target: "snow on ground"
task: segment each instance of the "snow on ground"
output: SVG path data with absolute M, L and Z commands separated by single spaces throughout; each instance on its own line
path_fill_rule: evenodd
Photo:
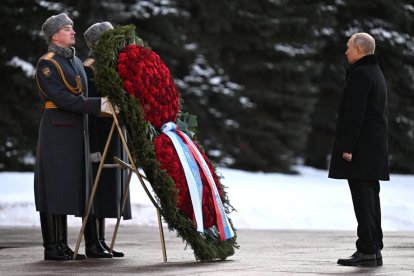
M 223 176 L 222 183 L 226 186 L 230 202 L 237 211 L 230 215 L 236 228 L 253 229 L 289 229 L 356 230 L 356 224 L 351 197 L 347 182 L 343 180 L 335 180 L 327 178 L 327 171 L 313 169 L 308 167 L 298 167 L 299 175 L 287 175 L 276 173 L 255 173 L 223 168 L 217 170 Z M 23 173 L 5 172 L 0 174 L 0 226 L 40 226 L 38 214 L 35 209 L 33 191 L 33 173 Z M 381 182 L 381 195 L 383 230 L 414 230 L 414 202 L 412 198 L 414 194 L 414 175 L 392 175 L 390 182 Z M 130 184 L 133 220 L 123 221 L 120 224 L 157 226 L 156 212 L 135 176 Z M 69 215 L 68 222 L 69 226 L 77 226 L 81 225 L 81 219 Z M 108 219 L 108 224 L 115 224 L 117 219 Z

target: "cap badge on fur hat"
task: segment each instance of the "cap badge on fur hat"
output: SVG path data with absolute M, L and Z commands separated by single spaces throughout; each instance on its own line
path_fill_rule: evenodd
M 64 13 L 60 13 L 62 14 L 55 15 L 50 17 L 46 20 L 42 26 L 42 30 L 44 38 L 49 42 L 52 35 L 53 35 L 59 31 L 65 26 L 69 25 L 73 25 L 73 21 Z
M 91 26 L 85 31 L 84 36 L 87 46 L 91 49 L 97 42 L 102 33 L 113 28 L 112 24 L 109 22 L 98 22 L 100 23 L 96 23 Z

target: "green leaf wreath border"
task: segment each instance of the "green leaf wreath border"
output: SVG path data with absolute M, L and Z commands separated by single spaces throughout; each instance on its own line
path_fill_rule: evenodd
M 117 27 L 102 34 L 99 41 L 94 49 L 94 56 L 97 62 L 95 81 L 100 93 L 104 96 L 108 96 L 111 102 L 121 108 L 119 117 L 126 127 L 129 140 L 129 148 L 134 159 L 135 167 L 142 167 L 156 195 L 162 216 L 167 223 L 170 231 L 176 230 L 178 236 L 188 243 L 194 251 L 195 258 L 202 261 L 223 260 L 234 254 L 234 250 L 239 247 L 236 242 L 237 236 L 236 231 L 230 219 L 230 223 L 235 231 L 235 237 L 224 241 L 218 241 L 208 236 L 198 233 L 191 222 L 177 207 L 177 191 L 174 183 L 165 170 L 161 169 L 156 157 L 154 148 L 151 138 L 153 134 L 153 127 L 146 121 L 138 98 L 129 96 L 123 88 L 123 83 L 117 72 L 117 64 L 118 54 L 128 43 L 148 47 L 135 33 L 135 25 Z M 224 186 L 220 183 L 223 194 L 223 204 L 227 214 L 234 210 L 230 204 Z

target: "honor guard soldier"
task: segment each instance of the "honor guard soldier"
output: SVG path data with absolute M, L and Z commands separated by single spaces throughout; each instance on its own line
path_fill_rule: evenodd
M 123 213 L 121 215 L 121 203 L 125 188 L 124 183 L 127 176 L 118 168 L 108 168 L 102 170 L 94 200 L 94 210 L 93 221 L 88 221 L 85 230 L 85 236 L 86 246 L 88 242 L 87 236 L 95 237 L 95 233 L 97 228 L 98 240 L 107 251 L 111 250 L 105 242 L 105 218 L 117 218 L 122 215 L 124 220 L 131 219 L 131 210 L 129 196 L 128 194 Z M 110 117 L 95 117 L 90 119 L 89 124 L 90 135 L 89 140 L 93 172 L 93 175 L 96 176 L 100 160 L 114 119 Z M 91 25 L 85 32 L 84 37 L 87 45 L 90 50 L 89 57 L 84 63 L 84 67 L 87 75 L 89 96 L 94 97 L 100 97 L 101 95 L 94 82 L 96 66 L 93 49 L 102 33 L 113 28 L 112 24 L 108 22 L 102 22 Z M 115 131 L 112 136 L 108 151 L 106 156 L 105 163 L 113 163 L 113 156 L 121 157 L 125 155 L 122 150 L 121 140 L 117 131 Z M 118 251 L 112 250 L 113 257 L 124 257 L 123 253 Z M 90 257 L 87 246 L 86 255 Z
M 40 123 L 34 177 L 34 190 L 36 209 L 40 214 L 45 260 L 68 260 L 73 258 L 73 252 L 67 244 L 67 215 L 74 215 L 80 217 L 85 216 L 86 204 L 90 188 L 90 165 L 88 143 L 88 119 L 87 114 L 97 116 L 102 112 L 111 113 L 107 99 L 98 97 L 87 98 L 87 79 L 81 60 L 75 56 L 75 34 L 72 21 L 65 13 L 47 18 L 42 27 L 43 35 L 48 44 L 48 52 L 39 59 L 36 69 L 35 78 L 44 106 Z M 85 255 L 78 254 L 76 259 L 86 259 Z

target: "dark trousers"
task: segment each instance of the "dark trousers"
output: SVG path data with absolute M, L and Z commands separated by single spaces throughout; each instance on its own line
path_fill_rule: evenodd
M 356 244 L 357 250 L 366 254 L 375 254 L 378 250 L 382 250 L 383 246 L 383 234 L 381 226 L 381 211 L 379 194 L 380 192 L 380 185 L 378 180 L 348 180 L 349 185 L 351 192 L 355 214 L 358 224 L 357 233 L 358 237 Z

